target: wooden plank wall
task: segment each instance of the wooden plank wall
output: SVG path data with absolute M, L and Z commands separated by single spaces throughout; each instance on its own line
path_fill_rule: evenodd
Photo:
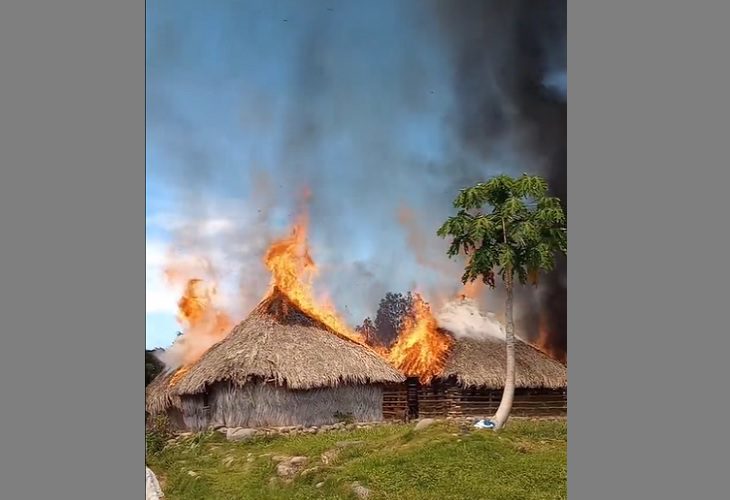
M 409 379 L 405 384 L 388 386 L 384 389 L 383 404 L 383 416 L 385 420 L 407 420 L 417 418 L 469 417 L 486 417 L 493 416 L 499 406 L 502 390 L 463 389 L 450 382 L 435 381 L 428 385 L 419 384 L 416 380 Z M 516 389 L 511 415 L 520 416 L 567 416 L 567 399 L 565 391 L 557 390 L 538 390 Z
M 565 391 L 538 390 L 516 389 L 511 414 L 517 416 L 561 416 L 567 414 L 567 400 Z M 468 390 L 461 390 L 459 405 L 460 414 L 464 416 L 489 416 L 495 413 L 500 403 L 502 390 Z
M 427 385 L 420 385 L 418 389 L 418 418 L 434 418 L 445 417 L 449 411 L 450 402 L 446 397 L 446 386 L 439 381 L 435 381 Z
M 408 393 L 406 384 L 392 384 L 384 386 L 383 391 L 383 416 L 384 420 L 407 420 L 409 412 Z

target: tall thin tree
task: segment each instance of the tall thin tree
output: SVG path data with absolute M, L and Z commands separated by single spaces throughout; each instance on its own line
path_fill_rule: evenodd
M 509 418 L 514 397 L 515 383 L 515 351 L 513 309 L 513 291 L 515 284 L 528 284 L 537 285 L 540 273 L 553 270 L 557 253 L 567 254 L 567 241 L 566 218 L 559 199 L 548 195 L 548 183 L 541 177 L 524 174 L 518 178 L 502 175 L 494 177 L 486 182 L 461 190 L 453 204 L 459 213 L 448 218 L 436 233 L 443 238 L 450 237 L 449 258 L 463 253 L 469 257 L 462 279 L 463 284 L 481 278 L 489 287 L 494 288 L 496 275 L 500 277 L 506 291 L 505 308 L 506 330 L 506 370 L 505 385 L 500 404 L 494 417 L 495 431 L 503 428 Z

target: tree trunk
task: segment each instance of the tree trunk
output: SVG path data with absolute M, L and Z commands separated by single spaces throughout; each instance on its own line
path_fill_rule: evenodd
M 495 425 L 494 430 L 497 431 L 504 427 L 509 417 L 513 403 L 515 387 L 515 349 L 514 334 L 513 311 L 513 294 L 512 277 L 510 276 L 505 280 L 506 294 L 505 310 L 506 328 L 506 376 L 505 385 L 499 407 L 494 418 Z

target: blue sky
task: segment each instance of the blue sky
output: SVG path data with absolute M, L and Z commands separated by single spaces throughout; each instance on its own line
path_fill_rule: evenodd
M 238 1 L 204 2 L 158 0 L 147 3 L 147 180 L 146 201 L 147 278 L 146 347 L 168 346 L 179 328 L 174 318 L 179 289 L 167 287 L 161 277 L 166 253 L 171 249 L 184 256 L 203 254 L 213 261 L 222 283 L 234 297 L 241 290 L 252 297 L 263 294 L 265 275 L 260 264 L 262 247 L 289 224 L 299 190 L 305 184 L 313 190 L 311 237 L 314 257 L 323 268 L 320 288 L 328 291 L 346 319 L 354 323 L 371 313 L 385 290 L 404 290 L 443 279 L 415 260 L 394 214 L 404 204 L 424 215 L 420 222 L 434 244 L 422 249 L 430 259 L 445 259 L 433 225 L 449 213 L 454 186 L 445 184 L 443 169 L 456 155 L 448 131 L 452 102 L 452 72 L 430 16 L 419 14 L 416 0 L 359 2 Z M 483 171 L 519 170 L 522 166 L 507 153 L 483 167 Z M 564 73 L 550 76 L 548 84 L 565 89 Z M 242 315 L 253 299 L 248 298 L 235 305 Z M 253 179 L 266 174 L 269 187 L 264 189 Z

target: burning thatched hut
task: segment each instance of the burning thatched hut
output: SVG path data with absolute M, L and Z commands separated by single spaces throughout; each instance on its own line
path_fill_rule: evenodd
M 457 416 L 490 416 L 495 413 L 500 402 L 505 381 L 506 367 L 506 345 L 503 339 L 491 337 L 482 340 L 455 338 L 452 334 L 440 329 L 439 333 L 449 340 L 450 345 L 438 375 L 424 379 L 417 373 L 410 373 L 405 384 L 389 385 L 384 396 L 384 414 L 388 418 L 396 418 L 405 415 L 411 418 Z M 537 415 L 564 415 L 567 411 L 567 371 L 564 365 L 554 360 L 536 348 L 516 338 L 515 342 L 516 368 L 516 387 L 512 415 L 532 416 Z
M 152 413 L 180 409 L 183 427 L 197 430 L 212 426 L 245 427 L 307 425 L 319 425 L 337 422 L 338 415 L 350 414 L 358 421 L 377 421 L 382 419 L 383 384 L 404 382 L 405 378 L 372 350 L 332 330 L 303 312 L 284 294 L 275 289 L 261 304 L 222 341 L 213 346 L 194 364 L 179 375 L 165 375 L 166 379 L 155 380 L 148 391 L 148 411 Z

